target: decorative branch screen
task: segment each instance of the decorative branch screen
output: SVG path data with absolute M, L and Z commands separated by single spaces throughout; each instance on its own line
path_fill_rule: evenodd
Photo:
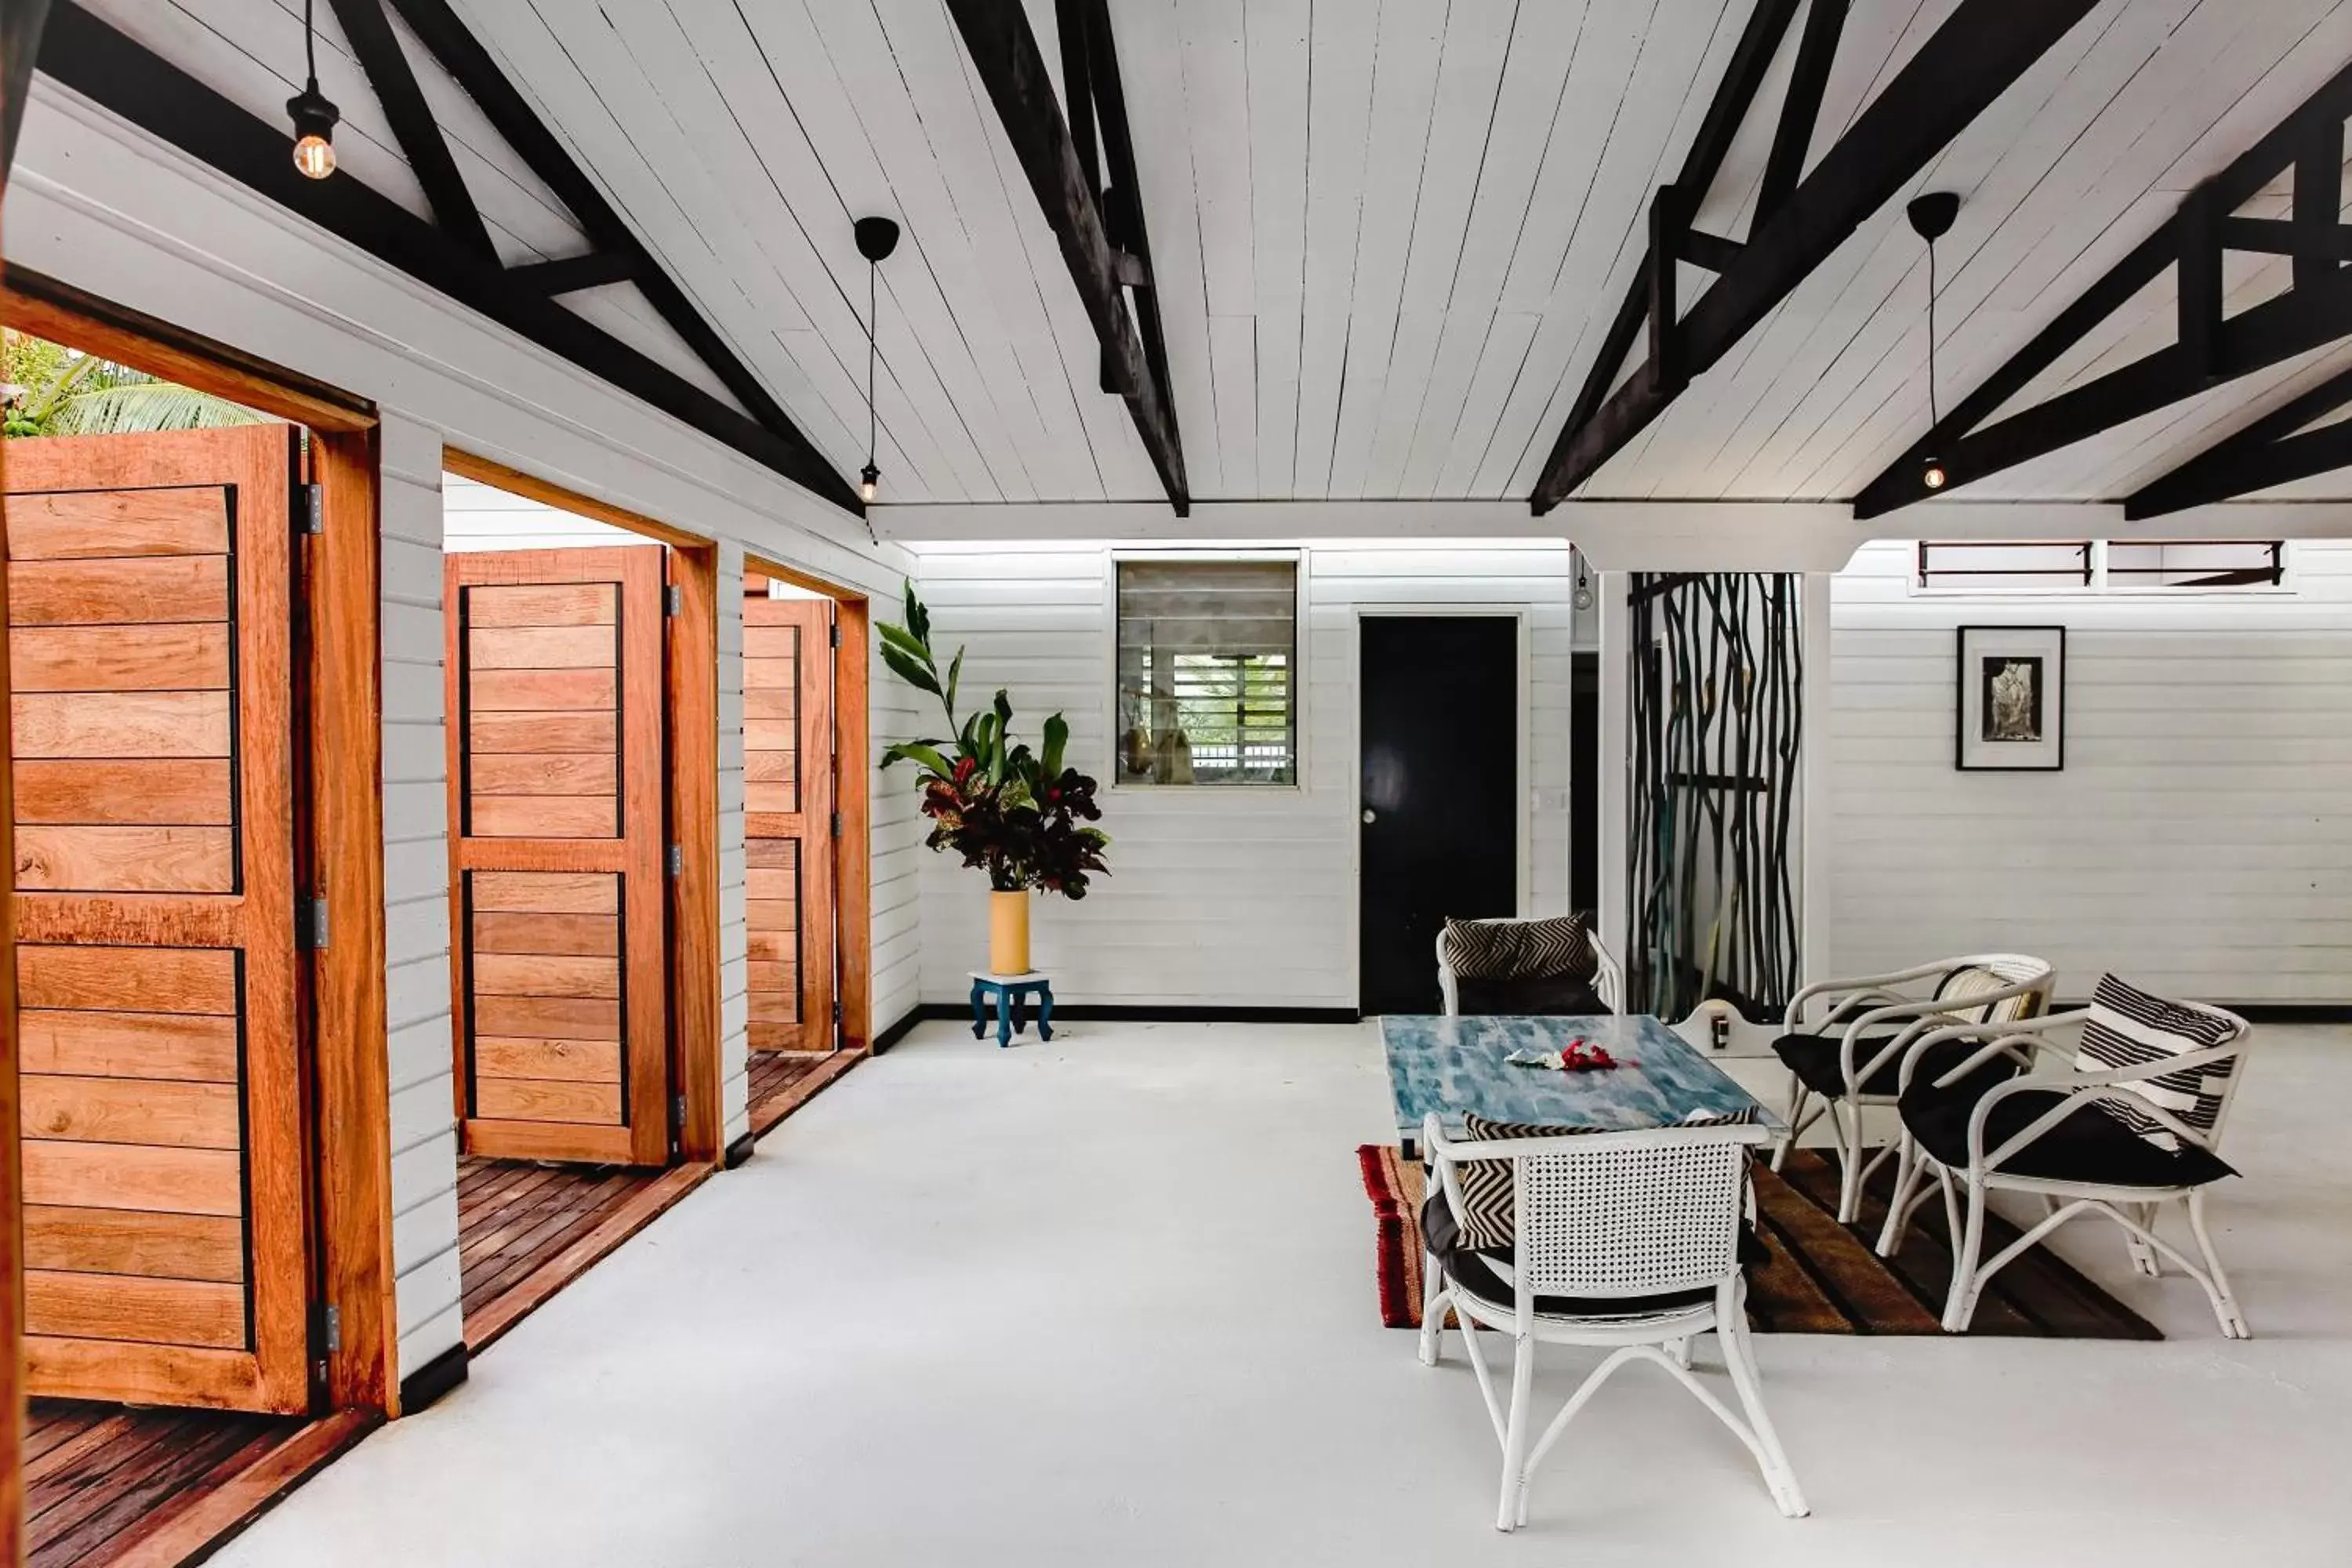
M 1703 999 L 1721 996 L 1757 1020 L 1777 1016 L 1795 989 L 1800 952 L 1792 863 L 1802 681 L 1799 576 L 1728 574 L 1634 574 L 1632 578 L 1629 822 L 1632 931 L 1627 1006 L 1669 1017 L 1681 1017 Z

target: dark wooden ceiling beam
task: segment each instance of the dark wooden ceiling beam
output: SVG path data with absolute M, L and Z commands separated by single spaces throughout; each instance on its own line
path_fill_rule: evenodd
M 389 0 L 426 47 L 482 110 L 496 130 L 571 211 L 598 250 L 633 254 L 639 268 L 633 280 L 658 315 L 757 421 L 804 443 L 784 409 L 652 255 L 596 184 L 505 75 L 494 58 L 444 0 Z M 837 474 L 826 498 L 856 508 L 855 492 Z
M 2352 332 L 2352 276 L 2335 261 L 2343 123 L 2352 112 L 2352 66 L 2345 67 L 2227 167 L 2197 186 L 2168 218 L 2091 285 L 1860 491 L 1853 504 L 1856 518 L 1873 518 L 1969 483 Z M 1985 424 L 2065 353 L 2167 269 L 2177 269 L 2179 324 L 2174 344 L 1992 425 Z M 2221 314 L 2221 251 L 2244 239 L 2269 252 L 2291 227 L 2298 266 L 2290 291 L 2225 320 Z M 2229 216 L 2283 172 L 2293 168 L 2298 194 L 2307 185 L 2314 195 L 2293 203 L 2295 217 L 2278 225 Z M 1946 470 L 1947 483 L 1933 493 L 1920 482 L 1924 459 L 1932 453 Z
M 2308 390 L 2127 497 L 2124 504 L 2126 520 L 2137 521 L 2233 498 L 2352 464 L 2352 423 L 2340 422 L 2307 431 L 2303 428 L 2352 403 L 2352 371 L 2346 371 Z
M 1063 6 L 1086 6 L 1066 21 L 1057 9 L 1057 35 L 1085 38 L 1085 59 L 1065 62 L 1065 79 L 1087 82 L 1109 187 L 1099 191 L 1070 129 L 1022 5 L 1015 0 L 948 0 L 948 8 L 1056 240 L 1100 342 L 1105 386 L 1120 394 L 1177 515 L 1189 514 L 1190 498 L 1173 405 L 1152 289 L 1125 281 L 1134 276 L 1121 252 L 1139 258 L 1149 279 L 1149 257 L 1115 49 L 1100 0 L 1060 0 Z M 1074 117 L 1087 110 L 1073 103 Z
M 1689 378 L 1703 374 L 1741 340 L 2092 8 L 2095 0 L 2053 0 L 2024 6 L 2009 0 L 1962 0 L 1785 200 L 1752 231 L 1737 264 L 1700 294 L 1676 326 L 1678 363 L 1671 375 L 1647 360 L 1585 419 L 1571 417 L 1554 447 L 1530 502 L 1538 515 L 1555 506 L 1665 410 Z
M 639 276 L 641 262 L 635 255 L 621 251 L 593 251 L 584 254 L 519 265 L 508 268 L 508 275 L 519 283 L 547 295 L 553 296 L 612 284 L 634 281 Z
M 442 229 L 341 172 L 321 182 L 305 178 L 293 167 L 288 127 L 255 115 L 68 0 L 56 0 L 39 56 L 39 69 L 151 134 L 628 394 L 687 423 L 856 515 L 863 512 L 855 490 L 787 420 L 776 426 L 756 418 L 567 310 L 451 238 Z
M 26 100 L 49 9 L 49 0 L 9 0 L 0 7 L 0 193 L 5 191 L 22 121 Z
M 1757 208 L 1759 218 L 1780 210 L 1801 180 L 1804 163 L 1818 123 L 1819 112 L 1849 8 L 1848 0 L 1810 0 L 1788 87 L 1759 187 Z
M 1701 196 L 1712 184 L 1794 17 L 1798 0 L 1759 0 L 1750 12 L 1729 63 L 1673 184 Z M 1645 255 L 1608 327 L 1548 463 L 1557 461 L 1569 433 L 1586 425 L 1603 404 L 1653 313 L 1658 280 L 1652 257 Z M 1538 503 L 1538 515 L 1549 509 Z
M 478 255 L 496 260 L 496 253 L 487 227 L 380 0 L 331 0 L 333 10 L 378 99 L 404 158 L 422 187 L 440 226 Z

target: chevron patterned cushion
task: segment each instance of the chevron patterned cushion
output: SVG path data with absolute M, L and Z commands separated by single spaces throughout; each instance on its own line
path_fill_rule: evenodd
M 2114 1071 L 2209 1049 L 2228 1042 L 2236 1027 L 2229 1019 L 2210 1010 L 2155 996 L 2108 973 L 2099 981 L 2084 1024 L 2075 1064 L 2078 1072 Z M 2203 1134 L 2214 1130 L 2237 1059 L 2203 1068 L 2190 1068 L 2119 1086 Z M 2133 1106 L 2110 1100 L 2098 1106 L 2158 1148 L 2176 1152 L 2181 1142 L 2173 1131 Z
M 1457 1168 L 1463 1200 L 1460 1245 L 1471 1249 L 1509 1251 L 1516 1244 L 1516 1197 L 1511 1160 L 1492 1159 L 1462 1162 Z M 1570 1136 L 1604 1132 L 1611 1129 L 1571 1126 L 1552 1126 L 1492 1121 L 1471 1110 L 1464 1114 L 1465 1139 L 1475 1142 Z M 1693 1115 L 1676 1125 L 1690 1127 L 1735 1124 L 1754 1120 L 1752 1111 L 1720 1115 Z
M 1589 982 L 1596 967 L 1583 920 L 1579 914 L 1565 917 L 1531 921 L 1445 921 L 1446 957 L 1457 978 L 1517 979 L 1557 976 Z

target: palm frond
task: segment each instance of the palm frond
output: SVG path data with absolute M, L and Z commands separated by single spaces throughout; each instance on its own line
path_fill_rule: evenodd
M 245 426 L 268 422 L 262 416 L 212 395 L 171 383 L 150 381 L 102 388 L 68 396 L 57 409 L 48 425 L 51 432 L 60 435 L 131 434 Z

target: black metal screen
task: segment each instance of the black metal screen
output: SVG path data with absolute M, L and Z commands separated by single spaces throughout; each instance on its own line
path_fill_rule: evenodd
M 1800 954 L 1791 845 L 1801 723 L 1801 619 L 1796 574 L 1635 574 L 1630 595 L 1629 813 L 1632 949 L 1626 955 L 1629 1008 L 1679 1018 L 1703 999 L 1720 996 L 1759 1020 L 1777 1015 L 1795 988 Z

